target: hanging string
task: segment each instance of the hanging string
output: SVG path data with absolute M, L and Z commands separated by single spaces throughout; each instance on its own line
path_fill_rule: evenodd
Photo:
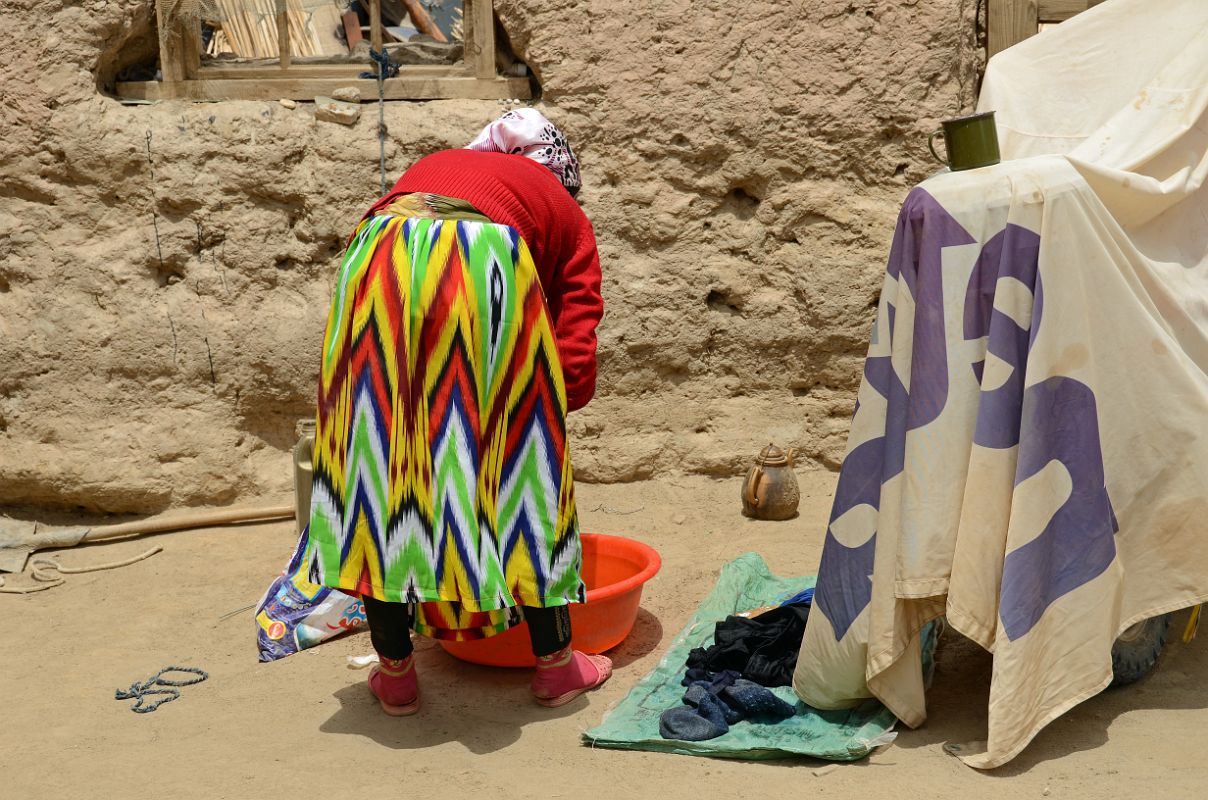
M 390 60 L 388 53 L 383 46 L 381 51 L 370 49 L 369 55 L 377 67 L 376 73 L 366 72 L 361 73 L 360 77 L 366 79 L 376 78 L 378 85 L 379 101 L 378 105 L 379 111 L 378 136 L 379 140 L 380 182 L 381 194 L 385 195 L 387 190 L 385 152 L 385 142 L 386 128 L 384 118 L 384 83 L 387 78 L 396 76 L 399 70 L 398 65 L 393 64 Z

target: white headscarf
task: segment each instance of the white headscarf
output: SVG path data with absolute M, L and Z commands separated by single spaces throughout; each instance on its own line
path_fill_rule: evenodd
M 548 168 L 574 196 L 581 186 L 579 163 L 564 134 L 535 108 L 519 108 L 505 113 L 499 119 L 485 127 L 466 148 L 483 152 L 497 152 L 523 155 Z

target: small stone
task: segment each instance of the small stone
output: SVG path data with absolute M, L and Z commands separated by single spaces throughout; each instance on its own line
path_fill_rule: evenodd
M 686 517 L 684 514 L 678 513 L 672 517 L 672 522 L 677 525 L 682 525 L 686 521 Z
M 359 89 L 355 87 L 343 87 L 333 91 L 331 96 L 333 99 L 349 103 L 360 103 L 362 99 L 361 94 Z
M 816 777 L 822 777 L 838 769 L 840 767 L 836 764 L 832 764 L 813 770 L 812 774 Z
M 317 96 L 315 100 L 315 118 L 318 120 L 332 122 L 350 126 L 355 124 L 361 115 L 361 108 L 359 104 L 345 102 L 324 96 Z
M 1050 794 L 1050 788 L 1046 786 L 1042 793 L 1042 796 L 1048 797 Z
M 288 109 L 296 109 L 298 104 L 293 99 L 283 98 L 279 100 L 280 105 Z

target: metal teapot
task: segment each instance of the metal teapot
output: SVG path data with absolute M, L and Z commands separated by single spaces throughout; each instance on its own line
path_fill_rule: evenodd
M 764 520 L 786 520 L 796 516 L 800 497 L 799 485 L 793 469 L 793 461 L 798 451 L 792 447 L 787 454 L 772 444 L 768 444 L 761 452 L 747 474 L 742 493 L 742 508 L 744 516 Z

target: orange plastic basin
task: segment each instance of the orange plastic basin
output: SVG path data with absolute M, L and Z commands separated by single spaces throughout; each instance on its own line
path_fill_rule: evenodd
M 618 645 L 628 636 L 635 622 L 644 584 L 658 572 L 662 562 L 657 551 L 645 544 L 623 537 L 598 534 L 582 534 L 583 563 L 581 574 L 588 591 L 585 604 L 571 604 L 570 611 L 574 649 L 589 653 L 601 653 Z M 531 667 L 535 665 L 526 622 L 488 639 L 462 642 L 440 641 L 441 646 L 450 654 L 465 661 L 492 666 Z

